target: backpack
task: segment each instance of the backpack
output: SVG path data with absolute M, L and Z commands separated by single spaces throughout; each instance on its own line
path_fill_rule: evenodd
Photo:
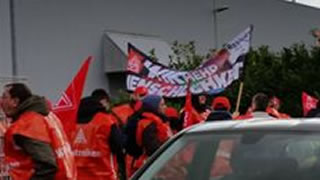
M 124 130 L 124 134 L 127 136 L 125 146 L 126 153 L 135 158 L 136 158 L 140 157 L 143 153 L 143 151 L 141 147 L 137 144 L 136 139 L 136 133 L 139 120 L 143 118 L 142 116 L 142 112 L 140 111 L 138 111 L 136 112 L 128 118 L 127 124 Z

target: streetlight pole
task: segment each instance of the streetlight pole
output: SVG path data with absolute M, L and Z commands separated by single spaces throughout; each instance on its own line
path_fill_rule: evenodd
M 213 22 L 214 38 L 214 47 L 216 51 L 218 48 L 218 35 L 217 28 L 218 30 L 217 25 L 217 20 L 216 5 L 216 0 L 213 0 Z
M 214 38 L 214 48 L 217 50 L 219 48 L 218 33 L 218 29 L 217 14 L 224 11 L 229 9 L 229 7 L 225 6 L 218 8 L 216 5 L 216 0 L 213 0 L 213 22 Z

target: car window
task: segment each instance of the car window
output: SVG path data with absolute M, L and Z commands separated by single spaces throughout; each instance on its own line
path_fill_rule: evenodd
M 139 179 L 146 180 L 146 179 L 159 180 L 189 180 L 193 179 L 210 180 L 231 180 L 270 179 L 274 180 L 295 179 L 312 179 L 320 177 L 320 138 L 318 134 L 306 133 L 301 133 L 257 132 L 241 132 L 236 133 L 192 134 L 183 137 L 174 143 L 165 151 L 150 165 Z
M 154 175 L 153 179 L 179 180 L 185 180 L 187 176 L 188 172 L 188 165 L 192 162 L 196 145 L 197 144 L 188 144 L 173 156 L 170 159 L 163 168 L 162 168 Z
M 306 139 L 302 141 L 296 141 L 288 143 L 286 147 L 286 155 L 296 160 L 299 169 L 308 169 L 318 164 L 315 163 L 319 163 L 320 153 L 320 143 L 318 139 Z
M 211 140 L 211 136 L 203 137 L 199 139 L 195 136 L 188 136 L 179 140 L 169 147 L 148 169 L 139 179 L 166 180 L 180 180 L 193 179 L 197 177 L 191 178 L 198 173 L 194 173 L 195 171 L 200 172 L 206 170 L 201 167 L 209 167 L 212 162 L 214 158 L 215 152 L 219 144 L 219 141 Z M 205 171 L 208 172 L 208 170 Z

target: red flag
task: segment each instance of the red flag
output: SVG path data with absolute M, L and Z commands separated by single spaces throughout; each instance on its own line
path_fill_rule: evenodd
M 64 91 L 59 99 L 53 107 L 53 112 L 58 116 L 62 123 L 65 131 L 67 133 L 74 129 L 76 125 L 76 120 L 77 110 L 80 103 L 80 101 L 84 87 L 85 82 L 87 75 L 90 63 L 93 58 L 93 57 L 89 56 L 85 61 L 82 66 L 65 91 Z
M 184 117 L 183 128 L 186 128 L 192 125 L 193 124 L 192 119 L 192 109 L 193 111 L 192 102 L 192 98 L 191 89 L 190 91 L 191 84 L 190 80 L 189 80 L 187 85 L 185 105 L 184 110 L 185 112 Z
M 302 103 L 304 116 L 306 116 L 308 112 L 312 109 L 316 108 L 316 106 L 318 101 L 319 100 L 311 96 L 304 92 L 302 92 Z

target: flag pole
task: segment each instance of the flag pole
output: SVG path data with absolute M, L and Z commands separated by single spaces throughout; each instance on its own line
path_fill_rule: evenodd
M 238 95 L 236 107 L 234 114 L 235 113 L 239 114 L 239 109 L 242 95 L 243 89 L 243 87 L 244 83 L 242 82 L 240 82 L 239 90 Z
M 188 79 L 186 93 L 185 101 L 184 114 L 183 124 L 183 128 L 186 128 L 192 125 L 193 121 L 192 123 L 192 94 L 190 89 L 191 87 L 191 81 L 192 80 Z

